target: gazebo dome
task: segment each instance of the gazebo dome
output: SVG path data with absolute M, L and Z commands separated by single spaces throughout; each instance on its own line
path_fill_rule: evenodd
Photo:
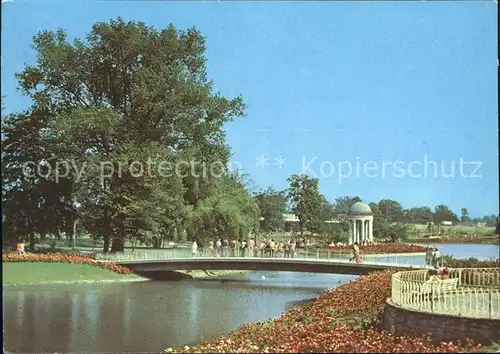
M 361 202 L 355 202 L 357 203 L 353 204 L 349 210 L 349 214 L 361 214 L 365 215 L 367 214 L 372 215 L 372 212 L 370 207 L 368 204 Z

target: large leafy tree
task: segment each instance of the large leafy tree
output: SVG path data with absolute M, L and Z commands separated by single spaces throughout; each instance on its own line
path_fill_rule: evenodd
M 445 221 L 458 222 L 458 218 L 456 214 L 452 211 L 450 210 L 448 206 L 444 205 L 440 204 L 442 205 L 437 205 L 434 210 L 434 222 L 439 225 L 441 222 Z
M 299 221 L 299 226 L 302 236 L 305 227 L 309 223 L 316 224 L 321 218 L 321 210 L 325 200 L 319 191 L 319 180 L 316 178 L 311 178 L 305 174 L 299 175 L 294 174 L 287 179 L 289 186 L 287 193 L 287 200 L 291 203 L 293 211 Z
M 241 98 L 228 99 L 214 92 L 212 82 L 206 77 L 205 39 L 195 27 L 183 32 L 170 25 L 166 29 L 157 30 L 140 22 L 127 22 L 119 19 L 95 24 L 86 38 L 69 41 L 64 30 L 44 31 L 35 36 L 33 47 L 37 56 L 36 64 L 27 66 L 18 76 L 21 91 L 33 100 L 33 109 L 41 118 L 26 115 L 18 124 L 39 125 L 32 130 L 34 135 L 43 135 L 54 149 L 54 161 L 68 161 L 79 168 L 80 174 L 74 167 L 68 175 L 73 198 L 81 205 L 79 212 L 86 228 L 104 239 L 104 252 L 108 251 L 110 244 L 113 251 L 121 251 L 127 237 L 135 234 L 164 235 L 183 224 L 188 214 L 187 208 L 197 209 L 219 189 L 214 177 L 214 164 L 223 173 L 230 154 L 222 127 L 234 118 L 243 115 L 244 105 Z M 139 173 L 135 170 L 151 158 L 154 166 L 167 163 L 174 168 L 166 176 L 153 166 L 153 171 Z M 30 158 L 42 159 L 46 157 L 32 154 Z M 41 215 L 37 214 L 32 217 L 40 220 Z
M 461 215 L 460 220 L 462 223 L 466 223 L 470 221 L 470 219 L 468 211 L 466 208 L 462 208 L 461 211 Z
M 35 246 L 35 237 L 38 233 L 43 239 L 48 233 L 60 236 L 64 232 L 70 232 L 75 214 L 71 199 L 72 181 L 67 178 L 56 173 L 57 165 L 54 160 L 55 153 L 54 148 L 40 132 L 45 123 L 43 115 L 40 111 L 33 110 L 16 114 L 12 114 L 2 119 L 2 201 L 4 240 L 11 244 L 17 238 L 28 239 L 31 251 Z
M 390 223 L 399 222 L 406 222 L 406 217 L 404 211 L 400 203 L 394 200 L 386 199 L 382 199 L 384 200 L 379 201 L 378 205 L 379 209 L 383 216 L 386 221 Z
M 342 196 L 344 197 L 339 197 L 335 199 L 334 208 L 334 213 L 337 215 L 348 214 L 350 207 L 357 202 L 361 202 L 361 201 L 360 197 L 356 196 L 353 197 L 349 196 Z
M 408 210 L 406 210 L 407 222 L 415 224 L 427 224 L 433 220 L 433 214 L 432 210 L 428 207 L 424 206 L 420 207 L 415 207 L 411 208 Z
M 259 208 L 256 202 L 245 187 L 244 177 L 234 173 L 226 173 L 216 180 L 211 195 L 207 198 L 202 200 L 195 206 L 188 207 L 188 215 L 186 225 L 191 237 L 202 241 L 212 238 L 224 237 L 231 238 L 246 238 L 250 231 L 254 231 L 258 227 L 259 217 Z
M 369 205 L 373 214 L 373 230 L 372 228 L 374 238 L 383 238 L 387 236 L 388 228 L 389 224 L 388 223 L 381 212 L 377 203 L 371 202 L 373 203 L 369 203 Z
M 284 228 L 284 222 L 283 215 L 286 211 L 287 207 L 286 202 L 286 193 L 283 191 L 277 191 L 272 186 L 254 196 L 260 211 L 260 217 L 263 219 L 260 223 L 260 231 L 267 233 L 277 231 Z

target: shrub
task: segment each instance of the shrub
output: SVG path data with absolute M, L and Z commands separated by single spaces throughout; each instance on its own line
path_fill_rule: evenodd
M 416 239 L 411 242 L 421 243 L 444 244 L 452 244 L 485 243 L 498 244 L 499 242 L 498 237 L 473 237 L 469 236 L 463 237 L 445 237 L 433 239 Z
M 492 260 L 479 260 L 475 258 L 461 259 L 456 259 L 451 256 L 443 255 L 442 257 L 444 265 L 449 268 L 496 268 L 500 267 L 500 259 Z

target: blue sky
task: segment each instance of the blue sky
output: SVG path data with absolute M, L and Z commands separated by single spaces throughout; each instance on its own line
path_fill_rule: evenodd
M 343 195 L 357 195 L 367 202 L 396 198 L 405 207 L 446 204 L 459 214 L 462 207 L 466 207 L 472 217 L 498 213 L 498 178 L 497 25 L 495 2 L 312 2 L 302 3 L 280 2 L 49 2 L 12 0 L 2 4 L 2 94 L 7 96 L 5 113 L 24 109 L 30 102 L 16 91 L 15 72 L 21 71 L 25 62 L 32 63 L 35 58 L 30 46 L 33 35 L 43 29 L 65 28 L 70 37 L 84 37 L 93 23 L 121 16 L 126 20 L 138 20 L 161 29 L 171 23 L 182 30 L 195 25 L 206 37 L 209 76 L 213 79 L 217 90 L 230 97 L 242 94 L 247 106 L 246 117 L 227 125 L 228 142 L 233 148 L 233 166 L 242 167 L 258 187 L 286 188 L 286 178 L 293 173 L 306 172 L 320 179 L 320 190 L 330 200 Z M 257 163 L 260 156 L 267 158 L 263 166 Z M 460 161 L 466 162 L 460 171 Z

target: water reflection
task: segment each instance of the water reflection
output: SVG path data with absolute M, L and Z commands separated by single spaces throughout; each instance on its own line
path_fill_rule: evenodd
M 249 273 L 247 282 L 219 281 L 148 282 L 98 285 L 87 284 L 71 285 L 45 285 L 4 289 L 4 320 L 6 349 L 21 352 L 156 351 L 161 351 L 169 346 L 196 342 L 203 338 L 210 338 L 234 329 L 246 323 L 279 316 L 288 302 L 314 297 L 338 283 L 340 277 L 331 275 L 318 276 L 315 283 L 315 276 L 299 273 L 270 276 L 269 283 L 256 281 L 262 275 Z
M 442 254 L 451 255 L 455 258 L 475 258 L 484 260 L 493 259 L 498 259 L 500 256 L 500 245 L 488 244 L 436 244 L 436 246 Z

